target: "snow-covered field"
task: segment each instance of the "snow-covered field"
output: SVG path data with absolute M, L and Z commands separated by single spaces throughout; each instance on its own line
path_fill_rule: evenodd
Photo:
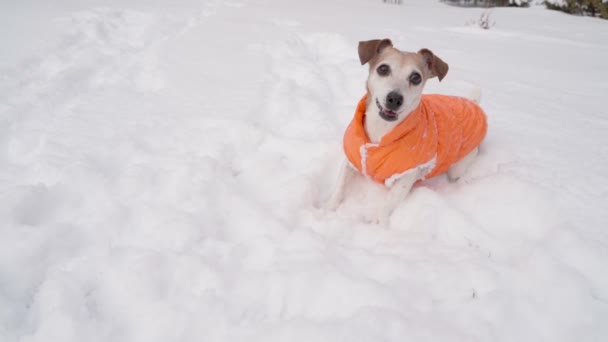
M 402 6 L 385 5 L 379 0 L 297 1 L 274 0 L 180 1 L 30 1 L 0 3 L 0 61 L 0 341 L 251 341 L 608 341 L 608 73 L 608 21 L 568 15 L 539 7 L 527 9 L 503 8 L 491 12 L 496 25 L 488 31 L 464 24 L 478 18 L 482 10 L 452 7 L 430 0 L 404 0 Z M 363 91 L 367 68 L 358 65 L 357 41 L 389 36 L 397 47 L 411 51 L 427 46 L 451 65 L 445 82 L 430 81 L 426 91 L 464 95 L 476 84 L 483 89 L 482 104 L 489 116 L 489 133 L 481 155 L 465 178 L 453 185 L 441 177 L 422 184 L 396 209 L 387 228 L 367 223 L 370 211 L 384 194 L 380 188 L 361 181 L 337 213 L 319 210 L 331 190 L 342 157 L 341 136 Z

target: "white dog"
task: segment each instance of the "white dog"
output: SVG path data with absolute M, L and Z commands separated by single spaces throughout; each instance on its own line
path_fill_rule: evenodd
M 361 65 L 369 63 L 369 75 L 367 81 L 367 93 L 358 105 L 355 117 L 347 129 L 344 138 L 344 147 L 347 159 L 342 168 L 335 191 L 328 202 L 328 209 L 335 210 L 343 200 L 344 190 L 355 175 L 361 174 L 390 188 L 387 200 L 378 208 L 377 222 L 385 224 L 395 207 L 406 195 L 417 181 L 447 172 L 449 179 L 453 181 L 461 177 L 478 153 L 478 147 L 485 136 L 487 128 L 485 113 L 476 103 L 479 99 L 478 93 L 472 101 L 458 97 L 438 95 L 422 95 L 423 88 L 428 78 L 437 77 L 442 80 L 448 72 L 448 65 L 429 50 L 424 48 L 417 53 L 398 51 L 389 39 L 361 41 L 358 48 Z

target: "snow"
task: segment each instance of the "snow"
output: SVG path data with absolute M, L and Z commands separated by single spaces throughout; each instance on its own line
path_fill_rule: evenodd
M 603 101 L 607 91 L 608 21 L 534 8 L 499 8 L 490 13 L 496 25 L 489 30 L 464 25 L 484 10 L 453 7 L 429 0 L 405 0 L 401 6 L 374 1 L 181 1 L 169 4 L 158 1 L 59 0 L 47 5 L 34 1 L 6 2 L 1 5 L 0 113 L 0 341 L 604 341 L 608 336 L 608 118 Z M 388 228 L 368 223 L 385 190 L 363 179 L 350 189 L 347 201 L 334 213 L 319 209 L 330 193 L 342 159 L 341 137 L 363 92 L 367 68 L 358 64 L 357 41 L 390 36 L 396 46 L 409 51 L 428 47 L 451 65 L 445 82 L 430 81 L 425 91 L 465 95 L 474 86 L 482 87 L 482 105 L 489 116 L 489 133 L 477 160 L 464 178 L 452 185 L 442 176 L 418 185 L 392 216 Z

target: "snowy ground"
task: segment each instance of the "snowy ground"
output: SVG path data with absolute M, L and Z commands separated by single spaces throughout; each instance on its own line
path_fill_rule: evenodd
M 60 1 L 49 4 L 27 0 L 0 3 L 0 173 L 0 341 L 511 341 L 604 341 L 608 339 L 608 117 L 605 98 L 608 88 L 608 21 L 567 15 L 538 8 L 493 10 L 496 26 L 488 31 L 463 24 L 479 17 L 482 9 L 455 8 L 428 0 L 405 0 L 402 6 L 383 5 L 381 0 L 301 1 L 255 0 L 157 2 L 153 1 Z M 441 177 L 418 186 L 392 217 L 388 228 L 366 223 L 370 205 L 384 194 L 376 187 L 362 182 L 335 214 L 317 209 L 329 194 L 342 157 L 341 135 L 364 91 L 366 68 L 359 65 L 355 47 L 359 40 L 387 37 L 405 51 L 428 47 L 451 65 L 445 82 L 431 81 L 426 91 L 465 95 L 473 84 L 481 86 L 491 129 L 481 155 L 466 177 L 455 185 Z

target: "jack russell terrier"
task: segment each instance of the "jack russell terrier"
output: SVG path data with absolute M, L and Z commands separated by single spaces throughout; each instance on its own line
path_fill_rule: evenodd
M 477 155 L 479 146 L 486 135 L 487 127 L 486 115 L 478 105 L 479 93 L 471 100 L 460 97 L 437 95 L 422 95 L 423 87 L 428 79 L 436 77 L 441 81 L 448 72 L 448 65 L 429 50 L 424 48 L 416 53 L 401 51 L 394 48 L 390 39 L 359 41 L 358 54 L 362 65 L 369 63 L 369 74 L 366 85 L 368 91 L 358 104 L 354 117 L 344 134 L 344 149 L 347 159 L 342 167 L 336 188 L 327 205 L 329 210 L 335 210 L 343 200 L 344 191 L 353 177 L 360 174 L 389 188 L 388 197 L 378 210 L 376 223 L 386 224 L 392 211 L 404 198 L 416 182 L 446 173 L 451 182 L 460 178 Z

